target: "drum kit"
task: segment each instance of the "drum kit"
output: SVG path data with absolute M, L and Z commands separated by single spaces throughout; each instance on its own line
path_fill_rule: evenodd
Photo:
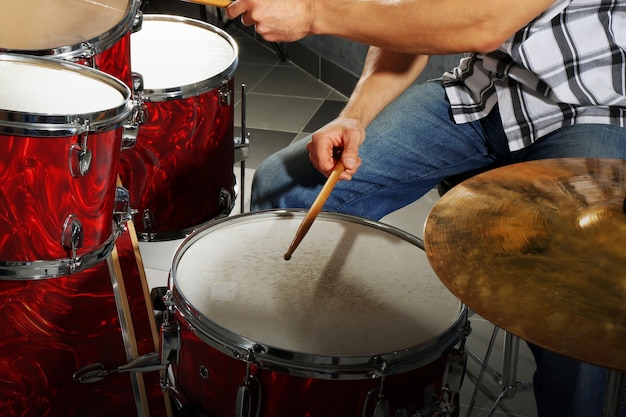
M 3 296 L 0 353 L 0 407 L 6 415 L 47 416 L 295 416 L 456 416 L 459 412 L 459 392 L 466 365 L 467 305 L 497 325 L 540 346 L 617 371 L 626 370 L 620 349 L 626 335 L 621 263 L 626 229 L 624 213 L 626 161 L 585 159 L 550 160 L 512 166 L 476 176 L 452 189 L 434 206 L 426 224 L 424 241 L 392 226 L 346 215 L 321 212 L 299 246 L 297 259 L 286 263 L 282 253 L 306 215 L 300 210 L 279 210 L 229 216 L 235 198 L 233 118 L 233 79 L 238 60 L 237 44 L 227 33 L 207 23 L 179 16 L 142 14 L 138 0 L 51 2 L 24 0 L 4 3 L 0 22 L 0 173 L 2 180 L 0 216 L 0 292 Z M 154 298 L 147 288 L 138 242 L 183 238 L 174 256 L 167 289 Z M 523 313 L 510 305 L 513 298 L 525 309 Z

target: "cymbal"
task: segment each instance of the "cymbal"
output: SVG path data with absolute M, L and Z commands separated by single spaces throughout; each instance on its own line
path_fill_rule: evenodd
M 425 251 L 435 272 L 452 293 L 477 313 L 494 324 L 532 343 L 561 354 L 606 368 L 626 371 L 626 276 L 626 159 L 564 158 L 525 162 L 491 170 L 473 177 L 454 187 L 436 202 L 427 218 L 424 233 Z

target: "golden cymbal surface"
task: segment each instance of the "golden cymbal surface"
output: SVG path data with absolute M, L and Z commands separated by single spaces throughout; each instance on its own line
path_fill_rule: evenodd
M 626 371 L 626 289 L 626 159 L 561 158 L 526 162 L 495 169 L 475 176 L 454 187 L 435 203 L 427 219 L 424 232 L 425 249 L 432 268 L 450 291 L 477 313 L 498 326 L 532 343 L 573 358 L 608 368 Z

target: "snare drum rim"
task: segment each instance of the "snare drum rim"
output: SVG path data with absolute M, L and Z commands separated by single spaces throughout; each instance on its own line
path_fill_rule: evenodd
M 302 210 L 289 209 L 287 210 L 269 210 L 241 214 L 220 220 L 199 229 L 186 238 L 179 246 L 174 255 L 169 281 L 169 286 L 175 308 L 187 322 L 199 339 L 223 353 L 236 359 L 252 362 L 256 366 L 275 371 L 309 378 L 326 379 L 366 379 L 388 374 L 395 374 L 417 369 L 433 362 L 454 346 L 461 339 L 461 330 L 467 319 L 467 309 L 461 302 L 457 319 L 438 337 L 416 346 L 401 350 L 373 355 L 343 356 L 318 355 L 314 354 L 288 351 L 255 341 L 246 337 L 236 334 L 214 323 L 192 306 L 178 289 L 176 282 L 176 271 L 181 258 L 189 247 L 211 230 L 216 230 L 227 225 L 244 221 L 251 217 L 262 218 L 290 217 L 302 213 Z M 373 227 L 401 238 L 423 250 L 423 241 L 415 236 L 389 225 L 354 216 L 339 213 L 321 212 L 318 217 L 334 220 L 340 220 Z
M 47 58 L 10 54 L 0 54 L 0 63 L 7 62 L 36 65 L 53 69 L 61 69 L 82 75 L 86 75 L 115 89 L 123 96 L 123 103 L 114 108 L 102 110 L 97 112 L 78 114 L 60 114 L 34 113 L 11 110 L 0 109 L 0 134 L 24 136 L 55 137 L 73 136 L 85 132 L 85 122 L 89 122 L 87 131 L 92 132 L 109 131 L 117 128 L 128 122 L 136 108 L 136 104 L 131 98 L 131 91 L 123 82 L 101 71 L 81 65 Z
M 238 45 L 232 36 L 223 30 L 206 22 L 182 16 L 159 14 L 144 14 L 142 26 L 151 21 L 169 22 L 192 25 L 211 32 L 221 37 L 228 42 L 233 50 L 234 59 L 226 69 L 202 81 L 170 88 L 148 88 L 140 87 L 136 93 L 141 97 L 144 102 L 162 102 L 166 101 L 184 99 L 198 96 L 227 84 L 229 80 L 233 77 L 238 66 L 239 56 Z M 132 34 L 131 36 L 131 55 L 132 53 Z
M 133 28 L 135 20 L 140 8 L 141 0 L 129 0 L 126 15 L 116 25 L 94 38 L 84 40 L 76 44 L 70 45 L 59 45 L 58 47 L 39 49 L 24 49 L 6 48 L 0 47 L 0 52 L 20 54 L 42 57 L 46 57 L 73 62 L 91 58 L 96 55 L 110 48 L 122 39 Z

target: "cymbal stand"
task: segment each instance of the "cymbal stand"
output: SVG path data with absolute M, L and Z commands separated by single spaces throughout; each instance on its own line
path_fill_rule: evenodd
M 500 389 L 487 416 L 491 417 L 504 398 L 513 398 L 518 388 L 526 389 L 530 386 L 530 382 L 520 381 L 517 380 L 517 368 L 519 353 L 519 338 L 511 333 L 505 331 L 505 335 L 503 349 L 503 355 L 502 374 L 487 366 L 492 353 L 499 327 L 495 326 L 484 359 L 480 360 L 473 352 L 470 356 L 482 365 L 475 382 L 475 387 L 470 402 L 466 416 L 470 417 L 474 408 L 479 391 L 484 388 L 482 384 L 485 372 L 489 370 L 493 377 L 500 384 Z
M 623 372 L 613 370 L 609 370 L 609 374 L 605 399 L 604 404 L 603 417 L 614 417 L 618 416 L 620 411 L 625 405 L 621 403 L 624 392 L 624 388 L 625 376 Z
M 241 110 L 241 137 L 234 137 L 235 157 L 235 162 L 240 162 L 240 174 L 239 183 L 240 213 L 244 213 L 245 209 L 245 162 L 248 157 L 249 145 L 250 144 L 249 140 L 250 134 L 247 130 L 246 123 L 246 87 L 245 83 L 242 83 L 241 88 L 241 100 L 240 104 Z

